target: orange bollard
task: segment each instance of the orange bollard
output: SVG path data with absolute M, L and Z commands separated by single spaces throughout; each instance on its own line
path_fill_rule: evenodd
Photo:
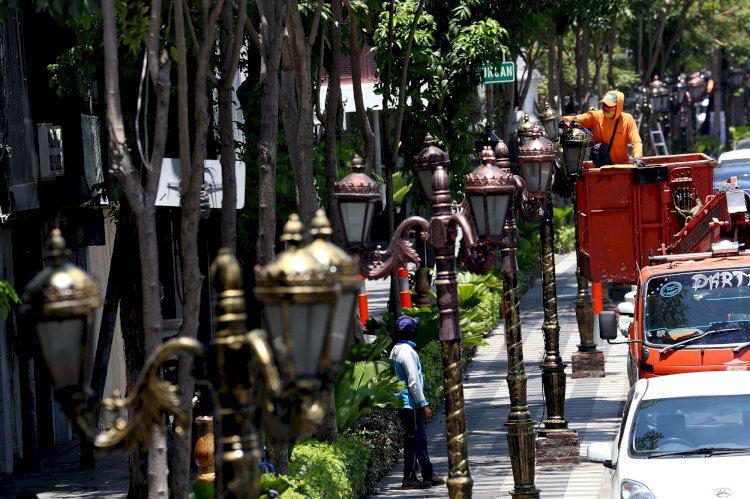
M 408 277 L 408 268 L 399 268 L 398 273 L 400 284 L 400 299 L 402 308 L 412 308 L 411 294 Z
M 601 282 L 592 282 L 592 288 L 591 290 L 593 302 L 593 310 L 595 315 L 599 315 L 603 308 L 603 295 L 602 286 Z
M 358 296 L 359 312 L 360 320 L 363 327 L 365 327 L 368 319 L 369 318 L 368 299 L 366 291 L 366 278 L 362 275 L 358 275 L 361 282 L 360 287 L 360 292 Z

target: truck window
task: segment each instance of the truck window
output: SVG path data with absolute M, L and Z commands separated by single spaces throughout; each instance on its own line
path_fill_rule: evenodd
M 750 268 L 729 269 L 698 271 L 656 276 L 647 281 L 644 316 L 645 342 L 655 345 L 669 345 L 697 336 L 704 335 L 692 342 L 689 346 L 713 345 L 750 342 Z

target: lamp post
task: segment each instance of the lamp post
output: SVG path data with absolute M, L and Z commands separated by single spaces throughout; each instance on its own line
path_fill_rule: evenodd
M 179 338 L 161 344 L 147 360 L 134 389 L 126 398 L 103 399 L 100 410 L 106 427 L 100 432 L 94 420 L 96 412 L 89 403 L 85 361 L 90 353 L 84 327 L 100 303 L 97 284 L 77 267 L 65 262 L 65 242 L 58 229 L 53 230 L 48 250 L 52 265 L 38 274 L 25 289 L 25 308 L 32 314 L 46 361 L 55 382 L 59 403 L 84 437 L 100 448 L 127 448 L 148 440 L 153 425 L 164 425 L 163 412 L 175 414 L 179 428 L 189 420 L 174 386 L 160 378 L 161 365 L 177 352 L 205 358 L 205 376 L 213 385 L 216 427 L 216 497 L 257 498 L 260 494 L 257 466 L 260 456 L 255 416 L 258 409 L 269 432 L 287 443 L 315 429 L 322 420 L 334 377 L 343 360 L 345 342 L 350 320 L 343 320 L 352 313 L 354 287 L 350 284 L 357 279 L 355 262 L 326 240 L 331 226 L 320 212 L 313 221 L 311 246 L 301 247 L 303 225 L 295 214 L 286 225 L 282 238 L 290 247 L 265 267 L 256 267 L 257 286 L 254 293 L 264 303 L 268 330 L 245 330 L 245 302 L 239 263 L 229 250 L 222 248 L 210 268 L 217 295 L 217 334 L 207 349 L 193 339 Z
M 689 97 L 687 90 L 687 76 L 683 73 L 678 76 L 677 83 L 675 86 L 676 96 L 676 100 L 679 104 L 680 141 L 682 154 L 687 152 L 687 120 L 686 101 Z
M 467 261 L 473 268 L 484 271 L 492 264 L 495 250 L 508 242 L 513 230 L 509 224 L 512 198 L 517 189 L 516 180 L 508 168 L 497 168 L 490 147 L 483 149 L 479 166 L 466 177 L 466 198 L 457 210 L 451 197 L 448 171 L 450 160 L 448 154 L 436 146 L 433 138 L 427 134 L 424 148 L 415 159 L 415 169 L 425 195 L 432 200 L 432 216 L 429 220 L 416 216 L 409 217 L 398 226 L 386 250 L 373 252 L 374 263 L 366 274 L 368 278 L 379 279 L 389 275 L 394 267 L 403 266 L 407 260 L 418 263 L 418 256 L 405 236 L 413 226 L 419 227 L 422 239 L 429 242 L 435 254 L 435 284 L 440 315 L 440 340 L 442 348 L 443 380 L 445 391 L 446 423 L 449 468 L 448 489 L 451 498 L 470 498 L 474 481 L 469 470 L 468 450 L 461 367 L 461 334 L 458 317 L 458 288 L 456 280 L 455 243 L 459 227 L 463 233 L 463 242 L 469 255 Z M 507 343 L 513 371 L 508 378 L 512 403 L 508 437 L 517 491 L 513 497 L 538 497 L 538 495 L 521 495 L 533 490 L 534 464 L 534 439 L 533 422 L 528 411 L 519 324 L 517 317 Z M 515 252 L 508 248 L 507 253 L 512 254 L 515 265 Z M 344 217 L 347 207 L 340 205 Z
M 575 300 L 576 306 L 576 314 L 581 342 L 578 346 L 578 351 L 573 358 L 573 377 L 594 376 L 603 375 L 603 364 L 600 371 L 598 363 L 603 354 L 598 350 L 594 338 L 593 309 L 591 295 L 588 288 L 588 283 L 581 270 L 580 258 L 577 258 L 576 276 L 578 287 L 578 292 Z M 593 144 L 593 137 L 589 131 L 580 127 L 578 122 L 574 119 L 572 125 L 561 137 L 561 143 L 563 150 L 562 173 L 574 183 L 571 195 L 575 214 L 578 215 L 575 180 L 583 174 L 583 164 L 587 159 Z M 579 257 L 581 235 L 579 231 L 579 225 L 576 220 L 575 229 L 576 252 Z
M 687 89 L 691 104 L 693 123 L 692 131 L 693 137 L 692 143 L 695 145 L 697 138 L 697 114 L 699 105 L 706 87 L 706 83 L 699 72 L 694 72 L 687 81 Z
M 540 131 L 536 130 L 532 141 L 519 149 L 519 161 L 525 182 L 531 196 L 538 198 L 544 212 L 540 229 L 540 236 L 542 248 L 542 276 L 544 315 L 543 329 L 545 349 L 545 356 L 541 365 L 543 385 L 548 418 L 544 421 L 545 432 L 566 429 L 568 424 L 564 416 L 566 378 L 560 352 L 559 338 L 560 328 L 557 315 L 556 284 L 554 260 L 554 242 L 551 188 L 557 148 L 551 141 L 541 136 Z

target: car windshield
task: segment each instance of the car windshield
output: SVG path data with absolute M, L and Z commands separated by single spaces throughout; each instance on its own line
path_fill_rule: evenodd
M 726 344 L 742 344 L 750 341 L 750 268 L 736 268 L 704 272 L 691 272 L 652 277 L 647 283 L 644 314 L 645 340 L 649 345 L 662 346 L 678 345 L 685 348 L 696 346 Z
M 732 453 L 750 453 L 750 395 L 717 395 L 713 396 L 668 398 L 649 400 L 642 400 L 636 409 L 630 434 L 629 450 L 632 455 L 651 458 L 655 458 L 677 454 L 725 455 Z

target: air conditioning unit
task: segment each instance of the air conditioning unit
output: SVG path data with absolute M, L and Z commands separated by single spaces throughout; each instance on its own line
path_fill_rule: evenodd
M 51 179 L 65 174 L 64 163 L 62 133 L 62 127 L 46 123 L 39 123 L 38 128 L 39 160 L 40 164 L 40 174 L 43 179 Z

